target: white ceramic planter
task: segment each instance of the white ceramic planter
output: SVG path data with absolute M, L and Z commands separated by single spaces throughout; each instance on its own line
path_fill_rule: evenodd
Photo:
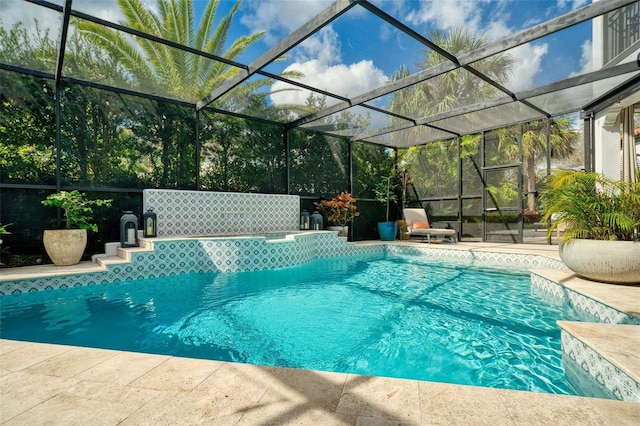
M 66 266 L 78 264 L 82 258 L 87 242 L 87 231 L 83 229 L 66 229 L 62 230 L 45 230 L 43 236 L 43 243 L 47 253 L 56 266 Z
M 566 266 L 580 276 L 591 280 L 619 284 L 640 284 L 640 242 L 626 241 L 611 241 L 576 239 L 565 243 L 561 243 L 559 247 L 559 255 Z
M 327 230 L 332 231 L 337 231 L 339 237 L 347 237 L 348 235 L 348 226 L 329 226 L 328 225 Z

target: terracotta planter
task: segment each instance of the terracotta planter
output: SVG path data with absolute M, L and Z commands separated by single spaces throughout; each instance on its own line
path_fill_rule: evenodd
M 78 264 L 81 259 L 87 244 L 87 231 L 83 229 L 66 229 L 64 230 L 45 230 L 43 236 L 43 241 L 45 249 L 47 253 L 56 266 L 66 266 Z
M 565 243 L 561 243 L 559 247 L 559 255 L 567 267 L 583 278 L 596 281 L 619 284 L 640 284 L 640 242 L 626 241 L 611 241 L 576 239 Z

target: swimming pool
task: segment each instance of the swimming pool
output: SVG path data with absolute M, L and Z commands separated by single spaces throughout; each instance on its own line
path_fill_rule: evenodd
M 555 323 L 557 319 L 576 320 L 581 316 L 566 306 L 550 304 L 531 294 L 529 274 L 428 261 L 420 256 L 388 254 L 321 259 L 300 266 L 255 272 L 190 274 L 136 281 L 4 296 L 0 300 L 0 334 L 4 338 L 157 353 L 258 364 L 406 378 L 555 393 L 574 393 L 564 374 L 561 361 L 560 332 Z

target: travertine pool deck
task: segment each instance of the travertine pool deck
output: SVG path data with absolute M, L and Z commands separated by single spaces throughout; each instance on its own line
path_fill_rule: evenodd
M 501 425 L 640 425 L 640 403 L 495 389 L 421 381 L 270 367 L 98 349 L 7 340 L 0 340 L 0 424 L 13 425 L 49 424 L 134 425 L 142 424 L 273 425 L 289 424 L 308 425 L 411 425 L 415 424 L 470 425 L 482 424 Z M 568 327 L 627 369 L 636 377 L 640 374 L 640 326 L 578 323 L 568 323 Z M 628 312 L 640 312 L 640 287 L 622 287 L 623 297 L 608 287 L 571 277 L 567 271 L 564 280 L 578 287 L 584 294 Z M 539 254 L 557 258 L 557 246 L 471 243 L 441 245 L 447 249 L 482 250 Z M 87 262 L 68 269 L 50 266 L 0 270 L 3 281 L 16 274 L 23 277 L 65 273 L 94 272 L 102 268 Z

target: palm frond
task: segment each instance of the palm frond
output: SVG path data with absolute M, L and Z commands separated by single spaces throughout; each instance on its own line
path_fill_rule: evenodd
M 162 36 L 162 27 L 161 23 L 151 11 L 143 6 L 139 0 L 118 0 L 118 4 L 126 19 L 126 24 L 132 28 L 146 32 L 152 35 L 158 36 Z

